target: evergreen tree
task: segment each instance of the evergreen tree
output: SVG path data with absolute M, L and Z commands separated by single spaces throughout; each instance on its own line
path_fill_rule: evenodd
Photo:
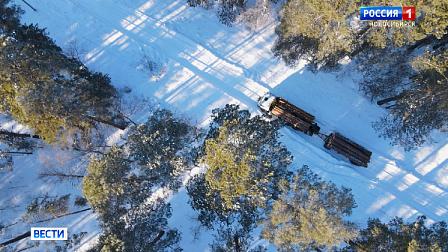
M 310 69 L 314 71 L 321 70 L 333 71 L 338 69 L 340 60 L 346 56 L 352 58 L 369 46 L 384 48 L 385 47 L 398 47 L 407 46 L 411 47 L 415 44 L 431 42 L 428 38 L 441 39 L 445 33 L 448 22 L 444 0 L 436 1 L 427 1 L 407 0 L 398 2 L 393 0 L 387 1 L 379 0 L 361 1 L 316 1 L 288 0 L 282 15 L 281 23 L 277 29 L 278 38 L 273 47 L 273 51 L 276 56 L 284 60 L 286 64 L 293 66 L 297 64 L 298 60 L 306 60 Z M 415 26 L 410 25 L 389 27 L 381 26 L 371 26 L 368 22 L 356 21 L 355 17 L 359 15 L 359 9 L 363 6 L 416 6 L 416 17 Z
M 87 234 L 87 232 L 81 232 L 79 233 L 75 233 L 69 236 L 69 238 L 65 241 L 64 241 L 62 245 L 56 245 L 55 248 L 55 252 L 67 252 L 77 248 L 81 243 Z
M 177 190 L 181 184 L 180 179 L 181 172 L 192 167 L 195 156 L 195 149 L 191 147 L 199 137 L 200 131 L 189 125 L 187 121 L 176 117 L 169 111 L 163 109 L 158 109 L 152 112 L 147 123 L 131 127 L 128 136 L 128 142 L 121 146 L 114 146 L 105 154 L 91 160 L 87 169 L 88 173 L 84 178 L 83 192 L 92 208 L 99 213 L 99 220 L 103 232 L 98 247 L 102 251 L 180 251 L 178 244 L 180 237 L 178 230 L 167 227 L 167 219 L 171 214 L 171 208 L 169 204 L 164 203 L 165 197 L 157 197 L 152 193 L 159 188 Z
M 143 204 L 137 207 L 132 208 L 120 217 L 119 221 L 113 212 L 109 215 L 102 215 L 100 219 L 101 223 L 100 227 L 103 231 L 99 239 L 97 246 L 98 251 L 108 251 L 106 252 L 125 251 L 133 252 L 142 251 L 154 252 L 169 251 L 183 251 L 178 245 L 180 238 L 180 233 L 175 229 L 168 228 L 167 220 L 171 215 L 171 208 L 169 204 L 164 203 L 161 198 L 156 201 L 149 204 Z
M 339 190 L 333 183 L 322 181 L 316 175 L 311 172 L 307 166 L 303 166 L 291 182 L 284 180 L 280 181 L 282 194 L 275 202 L 271 211 L 267 214 L 267 218 L 263 223 L 263 229 L 261 237 L 268 240 L 283 250 L 290 251 L 307 251 L 313 249 L 321 249 L 325 247 L 339 246 L 340 242 L 352 239 L 357 236 L 357 228 L 355 224 L 343 220 L 342 218 L 351 214 L 353 209 L 356 205 L 350 189 L 343 187 Z
M 185 187 L 190 197 L 189 202 L 193 209 L 199 212 L 197 219 L 205 228 L 218 230 L 218 234 L 211 246 L 212 251 L 247 251 L 252 240 L 250 233 L 256 226 L 262 215 L 263 207 L 268 208 L 271 203 L 278 195 L 277 182 L 282 178 L 290 175 L 286 170 L 287 165 L 291 162 L 290 154 L 283 145 L 278 142 L 279 135 L 278 131 L 282 125 L 279 121 L 270 121 L 264 116 L 256 116 L 252 118 L 247 110 L 240 110 L 238 105 L 227 105 L 223 108 L 212 110 L 212 121 L 204 143 L 200 148 L 199 160 L 209 167 L 205 174 L 199 174 L 191 178 Z M 264 247 L 258 247 L 249 251 L 265 251 Z
M 433 52 L 428 52 L 413 59 L 412 63 L 413 69 L 413 75 L 400 84 L 400 80 L 397 79 L 397 88 L 389 93 L 389 98 L 377 102 L 380 105 L 389 102 L 393 102 L 389 107 L 389 115 L 382 118 L 378 122 L 374 123 L 374 128 L 380 132 L 381 136 L 392 140 L 392 144 L 402 146 L 406 151 L 418 147 L 430 139 L 430 133 L 434 130 L 439 130 L 448 127 L 448 107 L 446 90 L 448 87 L 448 66 L 447 61 L 448 53 L 440 50 Z M 379 88 L 388 86 L 387 81 L 376 84 Z M 393 81 L 391 74 L 387 78 Z
M 207 10 L 211 9 L 215 6 L 214 1 L 204 0 L 187 0 L 187 4 L 192 7 L 196 7 L 198 6 L 203 8 Z
M 218 17 L 221 23 L 222 23 L 228 26 L 232 26 L 236 19 L 244 10 L 246 6 L 247 0 L 221 0 L 221 4 L 218 10 Z
M 146 123 L 131 127 L 128 136 L 128 147 L 133 159 L 140 168 L 144 176 L 151 179 L 152 183 L 157 183 L 163 187 L 169 184 L 172 189 L 180 187 L 180 181 L 172 179 L 177 177 L 187 168 L 192 167 L 196 156 L 196 149 L 192 145 L 200 139 L 202 134 L 198 128 L 190 125 L 187 121 L 180 118 L 176 118 L 172 112 L 166 109 L 157 109 L 151 113 L 149 118 Z
M 201 7 L 207 10 L 214 8 L 215 2 L 220 4 L 217 12 L 218 16 L 220 22 L 230 27 L 236 22 L 247 21 L 248 26 L 252 29 L 253 28 L 258 28 L 261 24 L 259 23 L 265 23 L 267 18 L 269 19 L 272 8 L 268 1 L 276 4 L 279 0 L 261 0 L 256 3 L 254 7 L 251 7 L 252 10 L 246 11 L 247 5 L 248 0 L 186 0 L 187 4 L 192 7 Z M 243 17 L 238 17 L 244 13 Z M 260 14 L 260 16 L 256 16 L 255 14 Z
M 167 227 L 167 219 L 170 215 L 171 207 L 163 202 L 164 199 L 153 199 L 149 202 L 154 184 L 148 179 L 131 174 L 131 162 L 127 157 L 123 150 L 114 146 L 110 151 L 99 159 L 93 159 L 89 165 L 88 170 L 88 174 L 84 179 L 84 183 L 83 192 L 92 208 L 99 213 L 98 219 L 101 224 L 100 227 L 102 231 L 98 245 L 98 251 L 165 251 L 171 246 L 175 247 L 180 239 L 178 231 Z M 159 242 L 160 238 L 154 242 L 151 242 L 158 237 L 159 233 L 168 229 L 167 235 Z
M 402 93 L 409 85 L 411 81 L 409 77 L 416 73 L 408 63 L 412 59 L 406 48 L 398 48 L 388 47 L 384 48 L 370 47 L 361 52 L 353 62 L 356 66 L 356 70 L 362 74 L 363 78 L 359 81 L 360 89 L 363 93 L 373 101 L 374 100 L 388 98 Z
M 12 154 L 32 154 L 33 151 L 37 146 L 36 138 L 39 136 L 31 136 L 28 134 L 23 134 L 12 132 L 6 130 L 0 129 L 0 145 L 3 144 L 7 146 L 0 151 L 0 161 L 0 170 L 7 168 L 12 171 L 13 159 Z
M 280 25 L 276 30 L 278 37 L 272 50 L 276 56 L 284 60 L 287 65 L 294 66 L 300 58 L 306 60 L 312 65 L 329 69 L 336 67 L 338 60 L 353 48 L 354 44 L 353 37 L 357 34 L 350 29 L 350 25 L 345 21 L 359 11 L 359 2 L 349 1 L 316 1 L 288 0 L 284 8 Z
M 8 36 L 12 32 L 20 26 L 20 16 L 25 13 L 24 12 L 19 6 L 15 5 L 13 0 L 0 0 L 0 35 Z
M 388 223 L 383 223 L 378 219 L 368 219 L 367 228 L 360 231 L 359 237 L 352 242 L 348 247 L 338 250 L 340 251 L 351 252 L 360 251 L 383 252 L 413 251 L 411 252 L 424 251 L 448 251 L 448 232 L 446 223 L 442 221 L 432 224 L 429 228 L 425 226 L 426 216 L 419 216 L 415 222 L 405 223 L 402 218 L 397 217 L 393 219 Z
M 199 214 L 197 218 L 201 225 L 209 229 L 226 230 L 237 230 L 243 234 L 248 234 L 255 228 L 264 208 L 269 208 L 272 202 L 278 195 L 277 182 L 282 178 L 290 175 L 286 168 L 291 161 L 290 154 L 282 144 L 278 142 L 279 135 L 278 131 L 282 125 L 278 120 L 271 121 L 264 116 L 256 116 L 251 118 L 250 113 L 246 110 L 240 110 L 238 105 L 227 105 L 222 108 L 212 110 L 212 121 L 204 143 L 200 148 L 198 160 L 209 167 L 206 173 L 196 175 L 189 180 L 186 186 L 187 192 L 190 197 L 189 203 Z M 215 248 L 237 246 L 226 243 L 227 238 L 216 241 Z
M 89 71 L 82 63 L 75 59 L 70 59 L 63 55 L 61 50 L 47 34 L 44 29 L 40 29 L 34 25 L 22 25 L 8 36 L 0 36 L 0 112 L 11 116 L 22 124 L 27 126 L 37 134 L 50 143 L 54 143 L 58 141 L 69 142 L 62 137 L 68 138 L 67 134 L 74 136 L 81 134 L 88 136 L 97 123 L 103 123 L 124 129 L 122 117 L 114 109 L 117 104 L 118 93 L 110 82 L 110 78 L 106 75 Z
M 277 182 L 288 173 L 286 168 L 291 161 L 291 157 L 285 146 L 278 142 L 279 135 L 278 131 L 282 125 L 278 120 L 270 121 L 264 116 L 250 117 L 250 113 L 246 110 L 240 110 L 238 105 L 227 105 L 223 108 L 213 110 L 212 121 L 210 125 L 210 130 L 204 145 L 205 152 L 201 158 L 201 162 L 209 167 L 206 173 L 206 179 L 210 188 L 219 191 L 224 208 L 234 208 L 239 201 L 248 201 L 255 206 L 266 206 L 266 201 L 277 196 Z
M 197 220 L 205 227 L 208 229 L 215 229 L 219 230 L 231 227 L 235 227 L 242 230 L 247 233 L 248 233 L 256 227 L 256 223 L 260 220 L 261 211 L 253 204 L 249 201 L 238 202 L 238 208 L 228 209 L 224 207 L 224 201 L 221 197 L 220 192 L 211 188 L 208 183 L 205 177 L 205 174 L 200 174 L 191 178 L 186 185 L 187 192 L 190 198 L 189 203 L 194 210 L 198 212 Z
M 40 201 L 38 197 L 26 208 L 27 212 L 23 214 L 22 221 L 29 223 L 34 223 L 39 222 L 43 220 L 52 218 L 59 215 L 69 212 L 70 194 L 65 195 L 58 197 L 51 197 L 46 194 Z
M 232 228 L 226 228 L 228 229 L 218 230 L 217 235 L 214 235 L 215 238 L 213 242 L 210 246 L 212 252 L 225 252 L 229 251 L 242 252 L 266 252 L 268 249 L 262 246 L 258 246 L 252 249 L 249 249 L 251 244 L 253 240 L 249 233 L 245 232 L 244 230 Z

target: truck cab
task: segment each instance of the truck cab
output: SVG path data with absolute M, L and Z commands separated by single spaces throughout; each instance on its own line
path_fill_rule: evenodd
M 268 113 L 270 112 L 270 109 L 272 104 L 276 98 L 276 97 L 269 93 L 264 94 L 266 95 L 261 96 L 258 100 L 258 107 L 265 112 Z

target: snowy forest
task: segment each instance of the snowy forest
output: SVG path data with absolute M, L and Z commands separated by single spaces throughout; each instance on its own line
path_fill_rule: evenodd
M 87 51 L 78 40 L 63 44 L 53 39 L 47 28 L 36 23 L 27 24 L 21 17 L 44 10 L 43 1 L 0 0 L 0 173 L 3 178 L 0 188 L 0 251 L 155 251 L 195 251 L 182 245 L 205 239 L 206 248 L 198 251 L 235 252 L 290 251 L 427 251 L 448 252 L 448 230 L 444 214 L 437 219 L 420 210 L 411 218 L 389 211 L 386 219 L 374 215 L 353 219 L 359 206 L 355 188 L 334 181 L 330 175 L 318 171 L 320 163 L 302 162 L 309 152 L 290 149 L 283 130 L 293 131 L 280 120 L 231 100 L 209 109 L 207 119 L 163 103 L 145 94 L 137 83 L 116 84 L 111 68 L 104 69 L 86 60 Z M 272 55 L 273 61 L 293 70 L 302 64 L 311 77 L 324 75 L 353 76 L 360 97 L 385 112 L 368 122 L 374 135 L 406 156 L 439 143 L 433 138 L 448 131 L 448 2 L 444 0 L 421 1 L 413 0 L 310 1 L 296 0 L 180 0 L 175 2 L 185 11 L 216 17 L 215 27 L 228 31 L 239 29 L 251 36 L 261 35 L 273 23 L 272 44 L 259 50 Z M 141 50 L 132 67 L 152 85 L 169 85 L 168 76 L 175 76 L 180 64 L 192 68 L 196 65 L 175 54 L 178 63 L 173 63 L 174 54 L 155 52 L 149 46 Z M 359 8 L 364 6 L 416 6 L 416 18 L 414 26 L 393 27 L 373 26 L 359 19 Z M 63 221 L 81 213 L 94 217 L 96 230 L 88 229 L 71 232 L 68 241 L 30 241 L 30 227 L 64 225 Z M 27 197 L 27 202 L 7 204 L 9 189 L 26 194 L 33 188 L 6 179 L 32 163 L 39 163 L 33 171 L 40 186 L 60 188 Z M 173 199 L 190 208 L 186 227 L 193 239 L 185 241 L 186 232 L 169 220 L 181 209 L 173 203 Z M 204 71 L 201 76 L 208 81 L 220 80 L 220 72 L 208 72 L 211 64 L 182 79 L 192 78 L 199 71 Z M 367 169 L 337 161 L 338 169 Z M 265 79 L 243 69 L 245 76 L 260 82 Z M 80 4 L 70 1 L 75 12 L 87 12 Z M 439 199 L 444 202 L 448 197 L 444 187 Z M 116 0 L 109 8 L 119 4 L 131 8 L 125 3 Z M 383 148 L 371 143 L 374 152 Z M 437 163 L 446 166 L 446 156 Z M 319 99 L 310 98 L 309 102 L 320 103 Z M 136 35 L 132 43 L 140 44 Z M 165 28 L 165 24 L 152 26 Z

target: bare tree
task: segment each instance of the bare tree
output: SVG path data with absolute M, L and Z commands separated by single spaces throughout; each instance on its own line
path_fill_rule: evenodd
M 49 151 L 43 151 L 39 153 L 39 159 L 43 166 L 38 172 L 38 178 L 41 179 L 47 183 L 51 183 L 55 184 L 66 183 L 72 184 L 74 186 L 78 185 L 86 173 L 85 167 L 88 165 L 88 160 L 90 157 L 90 155 L 83 155 L 83 153 L 71 152 L 64 151 L 62 150 L 52 149 Z
M 246 26 L 253 32 L 257 32 L 269 23 L 274 21 L 275 11 L 270 0 L 257 0 L 254 6 L 241 14 L 236 20 L 240 22 L 245 22 Z
M 141 54 L 139 59 L 137 63 L 137 69 L 141 70 L 147 73 L 150 80 L 152 81 L 156 81 L 160 79 L 166 74 L 167 70 L 167 66 L 164 59 L 160 56 L 154 55 L 151 56 L 149 53 L 145 52 Z
M 84 44 L 79 44 L 76 37 L 71 39 L 70 40 L 70 41 L 65 44 L 64 49 L 65 54 L 69 57 L 72 58 L 79 60 L 81 60 L 82 56 L 87 53 L 87 51 L 84 46 Z

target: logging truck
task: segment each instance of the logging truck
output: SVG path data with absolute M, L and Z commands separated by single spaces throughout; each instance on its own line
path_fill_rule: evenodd
M 331 133 L 330 135 L 326 135 L 319 132 L 320 128 L 317 123 L 314 122 L 315 118 L 314 116 L 290 103 L 281 97 L 277 97 L 269 93 L 267 93 L 259 98 L 258 103 L 258 107 L 265 112 L 274 116 L 283 121 L 294 129 L 310 135 L 316 134 L 325 141 L 324 146 L 327 149 L 332 150 L 345 157 L 353 164 L 359 166 L 366 167 L 370 160 L 372 153 L 363 147 L 338 133 Z
M 258 104 L 259 108 L 265 112 L 270 114 L 284 121 L 289 126 L 296 130 L 303 132 L 311 136 L 318 133 L 320 129 L 318 125 L 314 121 L 315 117 L 303 110 L 290 103 L 284 99 L 279 97 L 276 97 L 269 93 L 259 98 Z

